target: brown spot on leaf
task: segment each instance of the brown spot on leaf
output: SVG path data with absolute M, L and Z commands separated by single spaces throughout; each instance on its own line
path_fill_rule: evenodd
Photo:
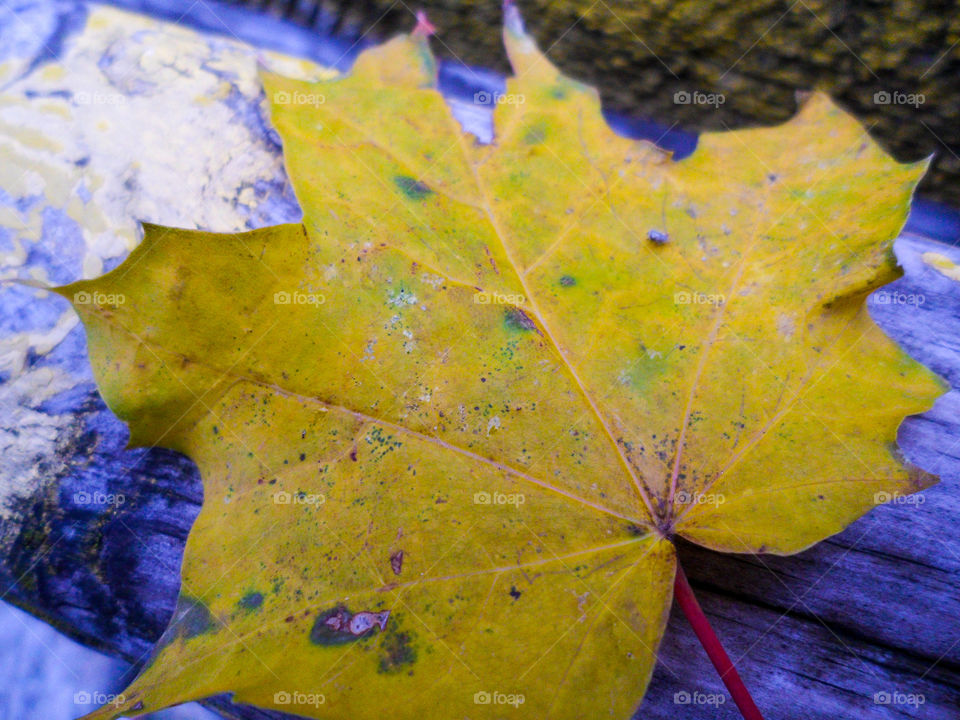
M 535 331 L 539 334 L 540 332 L 534 320 L 521 309 L 516 307 L 510 307 L 505 310 L 504 321 L 508 327 L 515 329 L 526 331 Z
M 398 550 L 390 556 L 390 563 L 393 573 L 398 576 L 401 574 L 404 557 L 404 550 Z
M 377 627 L 380 631 L 384 631 L 390 615 L 389 611 L 376 612 L 364 611 L 353 614 L 345 607 L 341 605 L 326 612 L 319 614 L 314 623 L 310 633 L 310 642 L 319 645 L 336 645 L 343 644 L 357 640 L 369 634 Z

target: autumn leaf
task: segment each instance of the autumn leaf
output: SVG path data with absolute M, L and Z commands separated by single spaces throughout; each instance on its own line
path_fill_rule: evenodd
M 560 75 L 513 21 L 504 33 L 515 75 L 495 103 L 496 142 L 485 146 L 461 130 L 437 90 L 435 63 L 424 38 L 406 35 L 362 55 L 348 76 L 317 84 L 264 75 L 272 116 L 304 215 L 303 223 L 229 235 L 146 226 L 144 240 L 124 264 L 101 278 L 60 288 L 84 319 L 99 387 L 111 408 L 130 425 L 132 445 L 164 445 L 193 457 L 203 474 L 205 502 L 186 545 L 179 608 L 148 665 L 118 701 L 89 717 L 131 715 L 229 691 L 242 702 L 312 717 L 377 718 L 499 717 L 515 710 L 530 718 L 628 717 L 642 699 L 671 603 L 677 537 L 727 552 L 794 553 L 840 530 L 884 497 L 925 488 L 933 478 L 903 464 L 895 444 L 901 418 L 928 409 L 943 387 L 871 323 L 864 298 L 898 275 L 891 249 L 925 165 L 898 165 L 822 94 L 810 95 L 795 118 L 781 127 L 702 135 L 694 155 L 678 163 L 652 145 L 615 136 L 604 122 L 595 91 Z

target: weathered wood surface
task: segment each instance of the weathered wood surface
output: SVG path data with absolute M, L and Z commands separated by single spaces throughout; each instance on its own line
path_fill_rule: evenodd
M 37 275 L 59 283 L 112 266 L 129 250 L 136 219 L 222 230 L 240 229 L 296 219 L 300 215 L 281 170 L 279 150 L 262 118 L 251 53 L 232 43 L 168 30 L 159 24 L 125 18 L 119 30 L 65 46 L 61 76 L 23 61 L 0 77 L 0 128 L 29 120 L 32 131 L 58 134 L 57 148 L 38 148 L 26 137 L 2 136 L 5 166 L 0 166 L 0 230 L 4 274 Z M 908 458 L 943 478 L 917 502 L 880 506 L 842 533 L 794 557 L 724 556 L 685 544 L 679 552 L 694 587 L 760 706 L 770 718 L 958 718 L 960 710 L 960 395 L 952 390 L 926 415 L 904 422 L 899 445 Z M 0 286 L 0 409 L 3 413 L 0 537 L 0 578 L 6 599 L 45 619 L 71 636 L 136 664 L 143 661 L 173 611 L 183 544 L 202 501 L 202 485 L 192 462 L 166 450 L 124 450 L 126 430 L 103 405 L 92 382 L 82 333 L 63 300 L 17 286 Z M 956 387 L 960 384 L 960 284 L 923 263 L 921 253 L 933 249 L 960 262 L 960 250 L 908 234 L 896 246 L 907 276 L 882 291 L 903 302 L 870 302 L 874 316 L 892 336 Z M 682 616 L 674 612 L 659 654 L 660 661 L 639 718 L 737 718 L 722 686 Z M 77 102 L 78 85 L 88 93 L 121 93 L 134 124 L 116 130 L 123 142 L 98 140 L 94 105 Z M 162 89 L 151 84 L 158 67 L 144 63 L 144 42 L 176 44 L 160 66 L 169 70 Z M 282 717 L 215 698 L 207 702 L 226 716 L 249 719 Z M 34 5 L 19 10 L 61 19 L 79 5 Z M 203 115 L 191 115 L 183 97 L 208 99 Z M 129 236 L 127 246 L 104 243 L 112 233 Z M 19 52 L 42 54 L 43 35 L 34 48 Z M 91 241 L 89 226 L 102 229 Z M 48 178 L 38 185 L 31 172 Z

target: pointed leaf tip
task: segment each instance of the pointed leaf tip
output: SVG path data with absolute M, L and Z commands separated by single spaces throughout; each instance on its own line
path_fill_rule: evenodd
M 414 36 L 427 37 L 434 35 L 437 31 L 436 27 L 428 18 L 426 11 L 422 10 L 418 10 L 416 14 L 416 25 L 412 33 Z
M 560 73 L 539 49 L 534 39 L 527 34 L 520 10 L 514 2 L 505 2 L 503 9 L 503 41 L 514 75 L 518 78 L 530 77 L 530 79 L 539 78 L 555 77 Z
M 521 13 L 513 0 L 506 0 L 503 4 L 504 22 L 504 28 L 515 35 L 520 36 L 525 35 L 525 29 Z

